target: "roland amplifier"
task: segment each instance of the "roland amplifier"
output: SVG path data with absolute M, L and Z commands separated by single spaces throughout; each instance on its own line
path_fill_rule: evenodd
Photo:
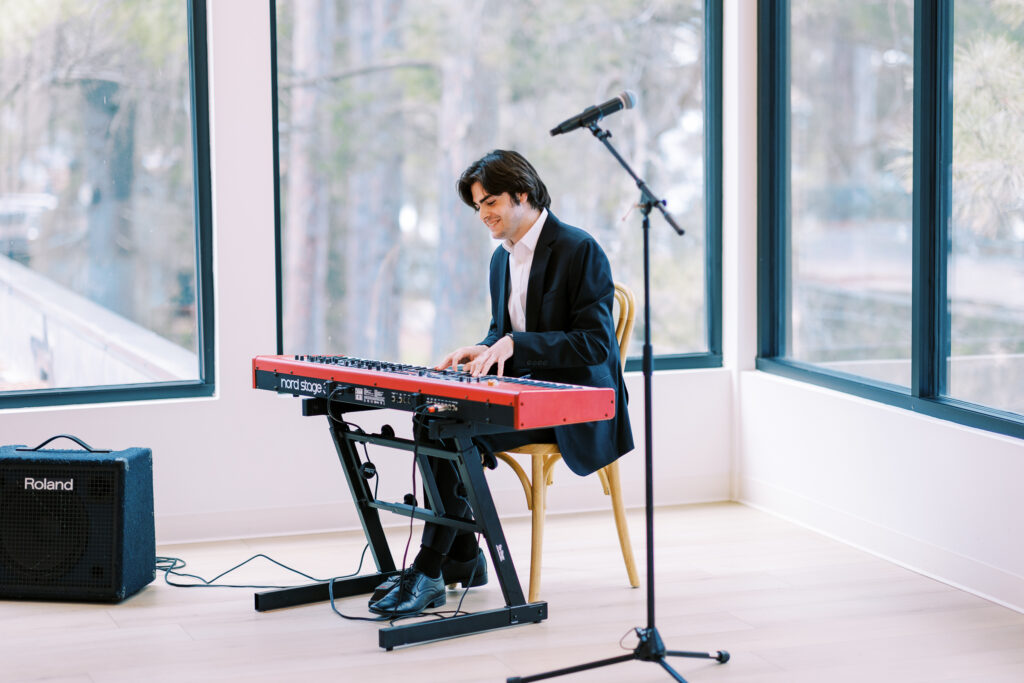
M 155 578 L 155 542 L 152 483 L 152 454 L 149 448 L 132 448 L 116 452 L 94 450 L 75 437 L 61 434 L 32 449 L 16 445 L 0 447 L 0 599 L 13 598 L 117 602 L 135 593 Z M 62 437 L 72 439 L 86 450 L 41 449 L 49 442 Z

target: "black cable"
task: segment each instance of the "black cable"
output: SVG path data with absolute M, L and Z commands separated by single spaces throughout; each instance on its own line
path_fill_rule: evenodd
M 474 562 L 474 566 L 469 578 L 464 587 L 462 595 L 457 605 L 454 614 L 451 616 L 457 616 L 461 611 L 462 604 L 470 588 L 473 584 L 477 569 L 476 562 Z M 477 547 L 479 552 L 481 533 L 478 532 L 476 536 Z
M 476 574 L 475 565 L 454 610 L 444 610 L 408 615 L 383 615 L 376 617 L 348 616 L 337 609 L 334 593 L 335 580 L 356 576 L 361 570 L 369 544 L 365 544 L 362 551 L 357 569 L 351 574 L 333 577 L 329 579 L 319 579 L 289 567 L 263 554 L 256 555 L 220 574 L 208 581 L 196 575 L 175 571 L 186 566 L 185 561 L 179 558 L 167 557 L 157 557 L 157 569 L 165 572 L 165 583 L 178 587 L 284 588 L 289 586 L 273 586 L 214 584 L 216 580 L 260 557 L 313 581 L 327 583 L 330 606 L 333 612 L 347 620 L 380 622 L 386 620 L 393 624 L 402 619 L 423 616 L 431 616 L 442 619 L 470 613 L 461 611 L 461 607 Z M 330 405 L 338 400 L 334 395 L 343 388 L 337 386 L 327 398 L 328 406 L 327 415 L 334 422 L 345 425 L 362 435 L 366 433 L 360 425 L 332 415 Z M 418 487 L 416 474 L 419 455 L 420 437 L 418 429 L 413 429 L 412 495 L 414 502 Z M 410 515 L 409 532 L 405 546 L 399 577 L 404 575 L 408 567 L 408 554 L 414 529 L 415 517 Z M 198 579 L 202 584 L 182 584 L 169 581 L 168 574 Z M 414 408 L 414 418 L 425 415 L 429 405 L 423 403 Z M 367 443 L 362 442 L 364 457 L 369 464 L 373 464 L 368 452 Z M 374 500 L 377 496 L 380 481 L 379 475 L 374 484 Z M 481 535 L 477 533 L 478 548 Z M 403 585 L 400 577 L 399 586 Z
M 411 477 L 412 481 L 412 488 L 413 508 L 416 508 L 417 476 L 418 453 L 420 437 L 416 422 L 416 417 L 422 415 L 421 411 L 427 408 L 426 404 L 420 404 L 413 408 L 413 453 Z M 396 606 L 400 603 L 404 595 L 405 587 L 404 577 L 407 569 L 407 557 L 413 533 L 415 517 L 410 513 L 409 531 L 403 554 L 402 565 L 399 574 L 398 588 L 400 592 L 396 601 Z M 390 619 L 391 624 L 404 617 L 391 614 Z
M 296 586 L 217 584 L 217 580 L 257 559 L 262 558 L 287 570 L 315 582 L 324 582 L 328 580 L 317 578 L 286 565 L 260 552 L 209 580 L 195 574 L 178 571 L 188 565 L 182 558 L 163 556 L 156 556 L 156 570 L 164 572 L 165 582 L 170 586 L 186 588 L 256 588 L 260 589 L 287 588 Z M 369 544 L 365 544 L 361 554 L 358 567 L 353 573 L 335 578 L 345 578 L 357 575 L 361 570 Z M 170 580 L 170 575 L 195 579 L 202 583 L 177 583 Z
M 448 619 L 462 614 L 467 615 L 473 613 L 464 611 L 460 608 L 470 588 L 476 575 L 476 565 L 474 564 L 473 570 L 464 585 L 459 601 L 454 610 L 441 610 L 430 612 L 425 612 L 421 615 L 431 616 L 435 616 L 441 619 Z M 476 537 L 478 549 L 479 547 L 481 534 L 478 532 Z
M 440 619 L 452 618 L 461 614 L 472 614 L 468 612 L 462 612 L 461 607 L 476 574 L 476 566 L 475 563 L 469 578 L 466 582 L 455 610 L 442 610 L 427 612 L 422 612 L 417 614 L 393 617 L 392 623 L 400 619 L 421 616 L 431 616 Z M 414 426 L 414 453 L 413 492 L 414 497 L 416 491 L 415 464 L 418 460 L 419 435 Z M 427 407 L 424 403 L 414 409 L 414 425 L 416 415 L 422 415 L 421 410 Z M 406 546 L 407 554 L 412 534 L 412 517 L 410 523 L 410 534 Z M 477 532 L 477 545 L 479 549 L 481 534 Z M 403 562 L 402 575 L 405 571 L 405 556 L 403 556 Z
M 327 415 L 331 420 L 340 424 L 345 425 L 357 433 L 365 435 L 365 431 L 360 425 L 332 415 L 330 409 L 331 404 L 339 400 L 334 397 L 339 391 L 343 391 L 343 387 L 340 386 L 333 389 L 326 399 L 328 403 L 327 410 Z M 365 441 L 361 443 L 366 461 L 373 466 L 372 460 L 369 455 L 367 443 Z M 376 500 L 380 481 L 379 475 L 374 484 L 374 489 L 373 496 Z
M 336 606 L 334 594 L 334 583 L 336 579 L 333 578 L 328 581 L 328 588 L 330 607 L 333 612 L 344 619 L 354 621 L 363 621 L 380 622 L 389 619 L 385 616 L 369 617 L 347 615 L 341 612 Z M 335 577 L 338 578 L 346 578 L 344 577 Z
M 264 554 L 258 554 L 208 580 L 194 574 L 176 571 L 186 566 L 186 562 L 179 558 L 163 556 L 156 556 L 156 567 L 158 571 L 163 571 L 165 580 L 168 585 L 185 588 L 238 588 L 261 589 L 289 588 L 295 586 L 217 584 L 217 580 L 256 559 L 263 558 L 287 570 L 319 583 L 327 583 L 330 600 L 330 608 L 338 615 L 349 620 L 373 621 L 377 622 L 387 620 L 387 617 L 364 617 L 344 615 L 336 607 L 333 588 L 336 581 L 358 575 L 362 568 L 369 545 L 365 544 L 361 553 L 359 564 L 356 570 L 350 574 L 337 576 L 326 579 L 317 578 L 288 566 Z M 172 582 L 168 577 L 172 575 L 193 578 L 202 583 L 196 584 L 189 584 Z
M 358 575 L 362 568 L 369 545 L 368 543 L 363 546 L 358 566 L 351 574 L 335 576 L 327 579 L 318 578 L 284 564 L 262 553 L 253 556 L 208 580 L 198 575 L 179 571 L 188 565 L 182 558 L 166 556 L 155 556 L 155 570 L 164 572 L 164 580 L 167 585 L 184 588 L 232 588 L 265 589 L 290 588 L 297 586 L 241 584 L 220 584 L 216 582 L 223 577 L 253 561 L 262 558 L 287 570 L 317 583 L 327 583 L 331 610 L 346 620 L 373 621 L 377 622 L 387 620 L 392 623 L 406 616 L 390 616 L 366 617 L 346 615 L 337 609 L 334 594 L 334 583 L 338 580 Z M 414 454 L 412 471 L 413 499 L 417 490 L 417 480 L 416 476 L 418 456 L 419 440 L 418 434 L 414 434 Z M 410 515 L 410 526 L 404 553 L 401 574 L 405 574 L 408 552 L 411 542 L 415 518 Z M 360 433 L 366 432 L 358 425 L 331 415 L 328 405 L 328 416 L 336 422 L 344 424 Z M 182 583 L 171 581 L 170 575 L 195 579 L 201 583 Z M 368 452 L 367 444 L 363 442 L 364 457 L 368 463 L 373 464 Z M 378 475 L 374 485 L 374 498 L 377 498 L 380 480 Z M 414 409 L 415 414 L 420 415 L 427 406 L 422 404 Z M 327 399 L 329 404 L 335 401 L 334 395 L 339 389 L 335 389 Z
M 391 624 L 403 619 L 426 616 L 434 617 L 440 619 L 450 618 L 462 614 L 471 614 L 460 609 L 476 574 L 476 565 L 467 581 L 455 610 L 440 610 L 407 615 L 385 615 L 381 618 L 388 619 Z M 413 456 L 413 470 L 412 474 L 413 494 L 414 499 L 417 491 L 416 466 L 418 460 L 419 438 L 419 432 L 414 425 Z M 410 527 L 403 557 L 402 568 L 398 577 L 404 576 L 407 567 L 407 556 L 412 537 L 414 517 L 410 515 Z M 428 407 L 424 403 L 414 408 L 414 424 L 416 416 L 424 415 L 422 411 Z M 399 577 L 399 589 L 404 591 L 404 585 Z M 477 544 L 479 547 L 480 534 L 477 533 Z M 401 602 L 401 593 L 398 601 Z M 351 618 L 344 615 L 340 615 L 346 618 Z
M 346 620 L 373 621 L 381 621 L 388 620 L 391 624 L 405 616 L 383 615 L 377 617 L 366 617 L 347 615 L 337 609 L 334 596 L 334 578 L 327 583 L 331 610 Z M 410 515 L 409 531 L 403 555 L 402 565 L 399 574 L 399 587 L 404 586 L 401 577 L 406 573 L 408 555 L 414 528 L 415 517 Z M 332 415 L 330 409 L 330 404 L 336 401 L 334 397 L 341 387 L 334 389 L 327 398 L 328 402 L 327 414 L 331 420 L 343 424 L 360 433 L 365 434 L 361 426 Z M 416 475 L 418 458 L 419 438 L 418 432 L 414 428 L 414 445 L 412 467 L 412 495 L 414 500 L 417 492 L 417 479 Z M 420 404 L 414 408 L 414 418 L 427 408 L 427 404 Z M 368 452 L 366 442 L 362 443 L 366 461 L 372 464 Z M 380 479 L 378 475 L 374 489 L 374 498 L 376 500 Z

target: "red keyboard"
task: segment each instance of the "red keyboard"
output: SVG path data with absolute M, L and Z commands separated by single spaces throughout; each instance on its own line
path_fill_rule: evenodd
M 613 389 L 571 385 L 520 378 L 489 376 L 474 378 L 467 373 L 454 370 L 439 371 L 429 368 L 341 356 L 290 356 L 264 355 L 253 358 L 253 387 L 259 389 L 342 402 L 370 408 L 385 408 L 433 414 L 521 430 L 609 419 L 615 415 L 615 395 Z

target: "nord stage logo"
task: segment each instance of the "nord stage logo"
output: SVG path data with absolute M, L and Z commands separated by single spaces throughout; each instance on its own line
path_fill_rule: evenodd
M 284 390 L 308 394 L 316 396 L 317 395 L 326 394 L 324 384 L 304 379 L 281 377 L 279 380 L 279 387 Z

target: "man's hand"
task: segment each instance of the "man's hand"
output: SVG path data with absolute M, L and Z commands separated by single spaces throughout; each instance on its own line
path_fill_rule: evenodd
M 505 361 L 513 355 L 513 349 L 514 345 L 512 337 L 504 336 L 491 346 L 487 347 L 467 364 L 463 369 L 474 377 L 478 377 L 485 374 L 492 365 L 497 364 L 497 376 L 503 376 Z
M 447 355 L 434 369 L 437 370 L 443 370 L 449 367 L 456 370 L 458 364 L 465 363 L 471 361 L 482 353 L 488 350 L 488 347 L 481 345 L 473 345 L 459 348 Z

